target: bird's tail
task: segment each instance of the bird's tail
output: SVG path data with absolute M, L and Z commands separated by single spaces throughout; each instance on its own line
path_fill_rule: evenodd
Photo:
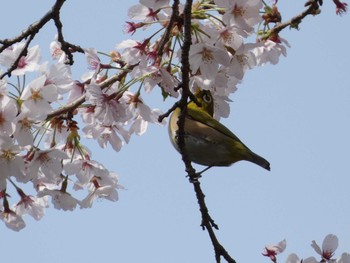
M 254 163 L 269 171 L 270 171 L 270 164 L 267 160 L 260 156 L 254 153 L 252 153 L 251 158 L 252 156 L 251 161 Z

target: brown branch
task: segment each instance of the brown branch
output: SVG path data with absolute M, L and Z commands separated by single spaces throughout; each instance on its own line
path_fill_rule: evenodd
M 189 78 L 190 71 L 189 56 L 189 52 L 192 41 L 191 40 L 191 20 L 192 4 L 192 0 L 186 0 L 184 8 L 184 40 L 182 48 L 181 61 L 182 85 L 182 93 L 181 98 L 179 102 L 179 106 L 181 110 L 177 124 L 178 124 L 178 142 L 180 151 L 182 155 L 182 159 L 185 163 L 186 171 L 191 181 L 197 180 L 197 175 L 187 155 L 185 148 L 185 134 L 184 130 L 185 122 L 185 117 L 187 113 L 187 104 L 190 92 L 189 86 L 190 76 Z
M 218 229 L 218 227 L 214 222 L 210 215 L 205 202 L 205 196 L 200 186 L 199 178 L 200 176 L 192 166 L 186 152 L 185 143 L 185 134 L 184 130 L 185 122 L 185 117 L 187 113 L 187 103 L 189 98 L 193 100 L 193 95 L 190 91 L 189 84 L 190 76 L 189 52 L 191 44 L 191 26 L 192 4 L 192 0 L 187 0 L 184 7 L 184 40 L 182 48 L 181 63 L 182 83 L 181 87 L 182 89 L 182 95 L 180 100 L 177 105 L 181 108 L 181 113 L 178 122 L 178 143 L 184 164 L 185 162 L 186 171 L 189 177 L 190 182 L 193 184 L 200 210 L 202 219 L 202 223 L 201 224 L 202 228 L 207 230 L 213 246 L 215 253 L 216 262 L 219 263 L 222 256 L 228 263 L 235 263 L 235 262 L 220 243 L 216 236 L 213 228 Z
M 193 182 L 192 181 L 196 195 L 202 216 L 202 223 L 201 225 L 203 229 L 207 229 L 209 235 L 213 246 L 215 254 L 216 262 L 220 262 L 220 257 L 222 256 L 227 262 L 232 263 L 236 263 L 236 262 L 229 254 L 223 246 L 221 245 L 216 236 L 213 228 L 218 229 L 218 227 L 214 222 L 214 221 L 209 214 L 205 201 L 205 195 L 204 195 L 200 186 L 200 182 L 198 180 Z
M 285 22 L 277 24 L 275 27 L 266 32 L 264 38 L 263 36 L 262 40 L 266 40 L 270 38 L 271 36 L 275 36 L 279 34 L 280 31 L 289 26 L 294 28 L 298 28 L 298 26 L 306 16 L 311 15 L 316 15 L 320 13 L 319 9 L 322 4 L 322 0 L 310 0 L 306 2 L 305 6 L 307 6 L 307 9 L 298 15 Z
M 72 65 L 74 62 L 72 52 L 77 52 L 84 53 L 84 50 L 79 46 L 77 46 L 65 41 L 62 30 L 63 26 L 63 25 L 60 19 L 60 11 L 58 8 L 57 12 L 54 12 L 52 18 L 54 21 L 55 25 L 57 29 L 58 36 L 57 39 L 60 44 L 61 42 L 61 48 L 67 56 L 67 60 L 66 63 Z
M 160 122 L 162 122 L 164 118 L 168 117 L 176 108 L 180 106 L 180 103 L 179 102 L 175 102 L 173 106 L 168 110 L 167 111 L 166 113 L 162 114 L 158 117 L 158 122 L 162 123 Z
M 164 52 L 164 48 L 167 42 L 169 41 L 173 27 L 174 23 L 179 20 L 179 0 L 174 0 L 174 2 L 172 6 L 172 14 L 169 21 L 165 32 L 162 36 L 161 41 L 160 39 L 157 55 L 161 58 Z

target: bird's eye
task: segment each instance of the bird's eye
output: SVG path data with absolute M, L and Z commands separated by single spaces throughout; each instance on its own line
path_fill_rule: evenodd
M 212 97 L 208 94 L 204 94 L 203 97 L 202 96 L 204 102 L 207 103 L 211 103 L 212 101 Z

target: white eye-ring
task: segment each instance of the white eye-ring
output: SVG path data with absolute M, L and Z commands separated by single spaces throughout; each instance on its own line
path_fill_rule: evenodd
M 203 97 L 203 101 L 206 103 L 211 103 L 212 102 L 212 98 L 209 94 L 205 93 L 204 92 L 202 99 Z

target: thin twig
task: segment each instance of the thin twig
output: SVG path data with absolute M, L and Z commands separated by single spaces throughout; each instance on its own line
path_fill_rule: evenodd
M 33 23 L 25 30 L 19 35 L 11 39 L 0 40 L 0 53 L 9 47 L 26 39 L 27 39 L 25 46 L 9 69 L 0 76 L 0 79 L 4 78 L 6 75 L 10 77 L 13 70 L 17 68 L 21 58 L 27 54 L 29 45 L 38 33 L 51 19 L 54 20 L 58 35 L 58 40 L 61 44 L 62 49 L 68 57 L 68 63 L 73 65 L 73 59 L 72 52 L 85 52 L 82 48 L 78 46 L 65 41 L 63 36 L 62 29 L 62 24 L 60 20 L 60 11 L 63 5 L 66 0 L 57 0 L 50 10 L 38 21 Z
M 57 34 L 58 32 L 57 39 L 60 44 L 61 42 L 61 48 L 63 52 L 67 55 L 67 59 L 66 63 L 72 65 L 74 62 L 72 52 L 77 52 L 84 53 L 84 49 L 79 46 L 68 43 L 70 42 L 65 41 L 64 36 L 62 30 L 63 26 L 61 21 L 60 18 L 60 10 L 57 10 L 57 12 L 54 12 L 52 18 L 54 21 L 55 25 L 57 29 Z
M 278 35 L 278 33 L 288 26 L 296 28 L 298 28 L 298 26 L 306 16 L 311 15 L 315 15 L 319 14 L 320 0 L 310 0 L 304 5 L 308 8 L 298 15 L 285 22 L 277 24 L 277 25 L 268 31 L 267 31 L 265 35 L 262 39 L 265 40 L 272 36 Z
M 164 52 L 164 48 L 166 44 L 170 39 L 171 33 L 175 22 L 178 21 L 179 17 L 179 0 L 174 0 L 174 2 L 172 6 L 172 14 L 169 21 L 164 34 L 163 34 L 161 39 L 159 43 L 158 51 L 157 53 L 158 57 L 162 57 L 162 56 Z

